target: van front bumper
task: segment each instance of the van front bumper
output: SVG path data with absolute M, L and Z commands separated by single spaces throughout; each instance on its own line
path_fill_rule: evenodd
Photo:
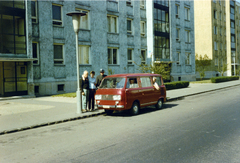
M 120 109 L 124 108 L 124 105 L 97 105 L 98 108 L 109 109 Z

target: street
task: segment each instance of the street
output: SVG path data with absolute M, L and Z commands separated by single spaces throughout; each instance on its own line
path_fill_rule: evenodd
M 82 163 L 105 162 L 138 162 L 146 162 L 195 163 L 199 162 L 210 163 L 227 163 L 235 163 L 240 162 L 240 91 L 239 86 L 189 97 L 179 101 L 168 102 L 164 105 L 164 109 L 160 110 L 156 110 L 153 108 L 146 108 L 140 111 L 140 114 L 136 116 L 128 116 L 126 112 L 116 113 L 112 116 L 100 116 L 63 123 L 54 125 L 0 136 L 0 163 L 18 163 L 47 162 L 51 163 L 56 162 Z

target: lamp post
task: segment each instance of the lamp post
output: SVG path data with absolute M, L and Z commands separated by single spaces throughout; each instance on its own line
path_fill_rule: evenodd
M 66 14 L 67 16 L 71 16 L 72 18 L 73 26 L 76 37 L 76 56 L 77 72 L 77 89 L 76 93 L 77 103 L 77 114 L 83 113 L 82 112 L 82 94 L 80 88 L 79 75 L 80 77 L 79 70 L 79 64 L 78 47 L 78 34 L 80 26 L 80 17 L 85 15 L 87 14 L 79 12 L 77 11 L 73 11 L 75 12 L 71 12 Z

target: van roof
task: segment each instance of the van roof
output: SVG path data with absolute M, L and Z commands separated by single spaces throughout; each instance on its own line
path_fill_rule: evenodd
M 126 74 L 117 74 L 106 76 L 107 77 L 129 77 L 144 76 L 162 76 L 158 74 L 144 73 L 128 73 Z

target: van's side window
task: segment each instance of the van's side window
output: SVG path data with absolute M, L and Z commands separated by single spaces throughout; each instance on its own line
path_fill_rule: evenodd
M 155 83 L 156 82 L 160 87 L 162 85 L 161 78 L 159 77 L 152 77 L 156 79 Z M 153 82 L 153 84 L 154 84 L 154 83 Z
M 128 88 L 138 88 L 139 87 L 137 82 L 137 78 L 128 78 L 127 87 Z
M 151 82 L 150 77 L 140 77 L 140 79 L 142 87 L 151 87 L 152 86 Z

